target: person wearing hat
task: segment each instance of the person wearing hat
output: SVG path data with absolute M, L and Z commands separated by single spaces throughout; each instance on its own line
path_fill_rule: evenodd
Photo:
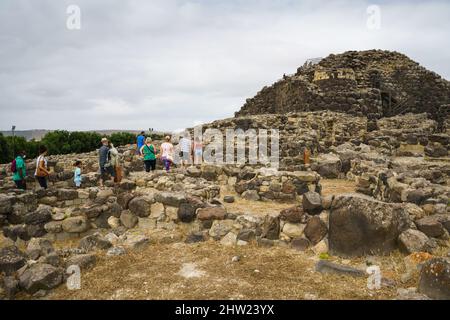
M 99 160 L 100 176 L 101 174 L 100 181 L 100 186 L 103 186 L 109 175 L 114 176 L 113 168 L 111 165 L 109 152 L 110 148 L 109 147 L 109 143 L 107 138 L 102 138 L 101 141 L 102 145 L 99 150 Z

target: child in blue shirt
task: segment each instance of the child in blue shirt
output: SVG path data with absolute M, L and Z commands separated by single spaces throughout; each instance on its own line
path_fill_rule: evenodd
M 81 168 L 82 162 L 78 160 L 77 160 L 74 165 L 75 166 L 74 175 L 74 182 L 76 187 L 79 188 L 81 187 L 82 178 L 81 175 Z

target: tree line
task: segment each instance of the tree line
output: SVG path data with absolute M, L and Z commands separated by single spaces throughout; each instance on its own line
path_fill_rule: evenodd
M 17 151 L 22 150 L 26 152 L 27 158 L 37 158 L 40 145 L 45 145 L 50 155 L 91 152 L 99 148 L 100 144 L 101 138 L 106 136 L 95 132 L 71 132 L 63 130 L 49 132 L 39 141 L 33 139 L 28 141 L 23 137 L 19 137 L 5 136 L 0 132 L 0 163 L 7 163 L 12 161 Z M 135 143 L 136 139 L 136 135 L 128 132 L 118 132 L 106 137 L 116 146 L 118 146 Z M 152 139 L 158 139 L 156 136 Z

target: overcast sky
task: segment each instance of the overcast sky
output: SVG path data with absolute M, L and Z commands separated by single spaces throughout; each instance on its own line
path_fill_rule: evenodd
M 140 1 L 110 0 L 0 0 L 0 129 L 7 130 L 15 123 L 18 130 L 31 129 L 59 129 L 78 130 L 101 129 L 148 129 L 171 130 L 188 127 L 199 123 L 233 116 L 248 98 L 253 96 L 265 85 L 270 85 L 284 74 L 292 74 L 307 59 L 350 50 L 379 49 L 395 50 L 406 54 L 426 67 L 450 80 L 450 1 L 318 1 L 284 0 L 206 1 L 144 0 Z M 77 4 L 81 10 L 81 30 L 70 30 L 65 26 L 69 15 L 66 11 L 70 4 Z M 381 28 L 377 30 L 367 28 L 367 7 L 372 4 L 379 4 L 381 11 Z

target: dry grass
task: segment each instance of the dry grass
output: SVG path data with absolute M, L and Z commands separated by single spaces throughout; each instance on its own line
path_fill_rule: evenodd
M 179 244 L 165 245 L 152 245 L 144 250 L 117 257 L 100 256 L 97 266 L 93 269 L 82 274 L 82 290 L 70 291 L 62 285 L 46 298 L 53 299 L 304 299 L 306 294 L 314 295 L 319 299 L 388 299 L 395 296 L 395 289 L 387 288 L 377 291 L 371 291 L 366 288 L 367 279 L 333 275 L 324 275 L 314 271 L 314 264 L 318 259 L 311 254 L 299 253 L 293 250 L 284 248 L 257 248 L 253 245 L 245 247 L 225 247 L 213 242 L 191 245 Z M 204 271 L 204 275 L 198 278 L 185 278 L 178 274 L 184 263 L 195 263 L 198 269 Z M 384 258 L 383 265 L 387 274 L 393 273 L 390 260 L 395 258 Z M 238 254 L 242 259 L 238 262 L 231 262 L 232 257 Z
M 299 203 L 299 201 L 286 202 L 280 203 L 281 202 L 261 201 L 250 201 L 243 199 L 236 195 L 236 193 L 228 187 L 222 187 L 221 194 L 221 198 L 225 195 L 235 195 L 235 202 L 230 204 L 226 203 L 224 204 L 228 212 L 240 214 L 250 213 L 253 214 L 264 215 L 273 213 L 277 213 L 284 209 L 291 207 Z M 356 182 L 347 180 L 331 179 L 321 179 L 322 191 L 323 196 L 343 194 L 342 193 L 356 192 Z
M 212 240 L 207 242 L 189 245 L 184 243 L 162 244 L 153 244 L 140 251 L 132 251 L 123 256 L 109 257 L 103 253 L 99 253 L 97 265 L 93 269 L 82 272 L 82 290 L 70 291 L 64 285 L 51 292 L 45 299 L 228 299 L 287 299 L 298 300 L 311 296 L 317 299 L 394 299 L 398 287 L 408 288 L 417 286 L 417 274 L 406 283 L 400 283 L 401 275 L 405 273 L 404 255 L 396 252 L 386 257 L 373 257 L 374 263 L 380 266 L 383 276 L 396 282 L 397 287 L 385 287 L 377 291 L 367 290 L 367 278 L 354 278 L 349 276 L 327 275 L 313 271 L 318 258 L 312 251 L 298 252 L 292 249 L 279 247 L 266 248 L 258 247 L 254 244 L 247 246 L 225 247 Z M 225 204 L 229 212 L 240 213 L 264 214 L 277 212 L 295 203 L 258 202 L 248 201 L 236 197 L 236 203 Z M 324 195 L 355 192 L 355 184 L 349 181 L 335 180 L 321 180 Z M 187 278 L 179 274 L 184 265 L 192 262 L 198 270 L 204 272 L 201 277 Z M 364 269 L 367 261 L 363 258 L 347 260 L 331 256 L 331 261 Z M 57 243 L 56 247 L 75 247 L 78 242 L 73 240 Z M 241 256 L 240 262 L 232 262 L 232 256 Z M 229 190 L 222 190 L 222 195 L 233 193 Z M 29 299 L 27 295 L 21 294 L 18 298 Z
M 322 186 L 322 195 L 325 196 L 332 195 L 336 195 L 346 193 L 351 193 L 356 192 L 356 183 L 357 182 L 348 180 L 332 179 L 323 179 L 319 182 Z

